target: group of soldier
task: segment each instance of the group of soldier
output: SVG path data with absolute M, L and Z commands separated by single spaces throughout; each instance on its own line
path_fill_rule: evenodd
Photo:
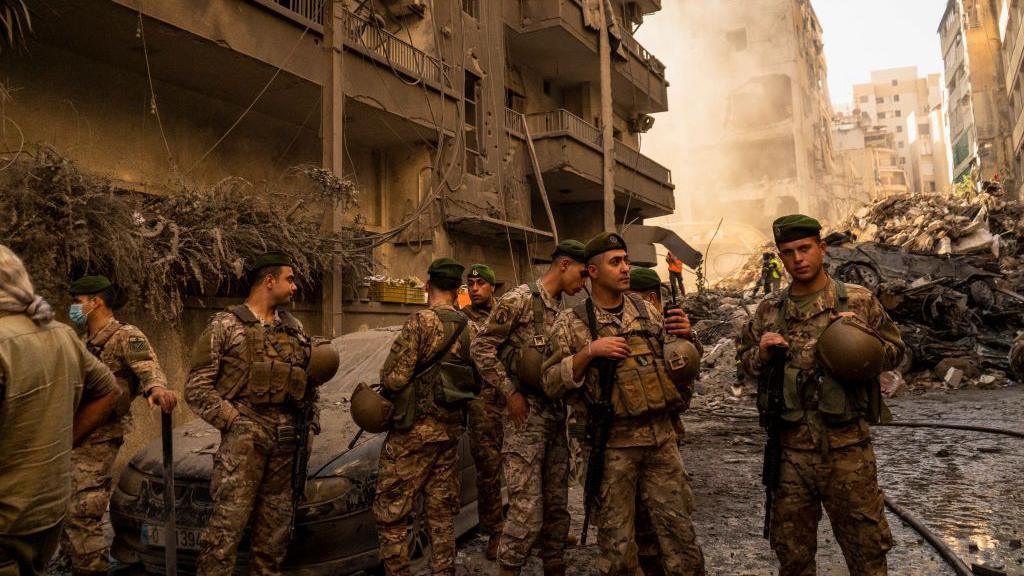
M 460 508 L 458 444 L 467 427 L 476 463 L 480 529 L 488 538 L 486 552 L 501 576 L 518 574 L 536 547 L 545 575 L 565 575 L 569 535 L 570 417 L 588 424 L 581 440 L 588 464 L 586 500 L 595 513 L 601 575 L 704 575 L 704 559 L 691 518 L 694 502 L 679 450 L 680 413 L 688 408 L 699 346 L 686 314 L 676 305 L 663 306 L 660 279 L 653 270 L 631 266 L 626 242 L 615 233 L 602 233 L 585 243 L 562 240 L 542 276 L 494 298 L 497 281 L 491 267 L 438 259 L 428 268 L 428 307 L 409 316 L 395 340 L 380 375 L 379 398 L 386 428 L 373 507 L 383 565 L 390 576 L 409 576 L 410 519 L 418 513 L 430 532 L 432 574 L 455 575 L 455 520 Z M 110 470 L 129 422 L 131 401 L 139 395 L 168 413 L 177 402 L 143 332 L 113 317 L 121 299 L 117 287 L 104 277 L 90 276 L 72 282 L 69 317 L 85 331 L 80 339 L 36 296 L 19 258 L 0 245 L 0 575 L 40 573 L 60 541 L 69 554 L 75 575 L 107 572 L 107 546 L 100 524 L 110 493 Z M 779 444 L 777 481 L 772 484 L 767 531 L 784 575 L 814 575 L 817 528 L 824 507 L 853 575 L 886 575 L 886 553 L 891 546 L 868 425 L 888 419 L 874 373 L 841 379 L 832 360 L 859 350 L 822 350 L 818 341 L 838 321 L 870 335 L 878 352 L 877 371 L 897 366 L 904 351 L 897 328 L 868 289 L 831 279 L 823 265 L 826 249 L 817 220 L 796 214 L 774 222 L 775 244 L 792 284 L 767 296 L 742 334 L 736 363 L 749 378 L 775 381 L 779 390 L 758 389 L 758 406 Z M 190 408 L 222 434 L 212 476 L 213 513 L 201 538 L 198 573 L 232 575 L 243 530 L 252 521 L 250 570 L 261 574 L 281 571 L 294 515 L 292 472 L 309 432 L 319 430 L 315 388 L 334 372 L 317 367 L 318 344 L 286 309 L 296 291 L 294 271 L 286 254 L 266 253 L 248 266 L 246 302 L 215 314 L 192 349 L 185 398 Z M 463 283 L 472 303 L 460 311 L 456 303 Z M 565 301 L 590 286 L 588 297 L 570 307 Z M 696 359 L 677 352 L 686 343 L 697 350 Z

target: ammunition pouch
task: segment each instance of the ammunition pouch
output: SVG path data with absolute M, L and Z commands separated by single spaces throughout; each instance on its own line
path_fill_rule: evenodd
M 254 405 L 278 405 L 301 402 L 306 398 L 307 374 L 304 367 L 308 364 L 311 352 L 310 342 L 295 319 L 285 310 L 280 311 L 282 326 L 269 332 L 244 304 L 228 308 L 245 326 L 246 347 L 241 358 L 225 358 L 221 360 L 244 370 L 239 381 L 218 382 L 218 389 L 223 386 L 225 399 L 230 400 L 236 397 L 245 397 Z
M 447 362 L 441 362 L 436 367 L 436 377 L 439 381 L 439 385 L 435 387 L 435 401 L 442 406 L 455 407 L 476 398 L 480 391 L 480 384 L 476 372 L 472 366 Z
M 534 335 L 534 344 L 521 347 L 509 346 L 503 349 L 500 359 L 521 393 L 529 395 L 544 395 L 542 379 L 544 361 L 546 361 L 547 337 Z
M 617 418 L 632 418 L 669 409 L 677 409 L 683 405 L 683 397 L 669 377 L 662 358 L 657 357 L 645 337 L 639 334 L 625 335 L 631 350 L 630 356 L 617 364 L 615 375 L 615 385 L 612 390 L 612 407 Z
M 392 425 L 390 427 L 397 431 L 406 431 L 412 428 L 415 423 L 417 416 L 416 390 L 412 384 L 397 392 L 389 392 L 383 395 L 391 402 L 394 408 L 391 417 Z
M 303 369 L 282 361 L 270 360 L 251 362 L 250 366 L 248 386 L 249 398 L 253 405 L 283 404 L 290 399 L 295 402 L 300 402 L 305 398 L 306 380 L 306 375 Z
M 277 445 L 298 445 L 299 438 L 298 431 L 294 425 L 280 425 L 275 428 L 275 437 Z

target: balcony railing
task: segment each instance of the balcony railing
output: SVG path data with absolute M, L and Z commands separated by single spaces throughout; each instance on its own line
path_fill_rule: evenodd
M 664 79 L 666 69 L 665 65 L 638 42 L 632 35 L 627 32 L 623 31 L 622 36 L 622 40 L 628 51 L 642 62 L 657 76 Z
M 323 8 L 327 0 L 251 0 L 292 19 L 302 25 L 309 25 L 319 30 L 323 23 Z
M 399 70 L 416 78 L 447 88 L 451 88 L 452 70 L 451 66 L 426 53 L 409 43 L 386 31 L 376 23 L 362 16 L 346 10 L 346 39 L 364 50 L 381 58 L 395 71 Z
M 508 131 L 516 136 L 525 137 L 526 132 L 525 128 L 526 124 L 526 120 L 524 115 L 509 108 L 505 108 L 505 125 Z
M 599 129 L 581 118 L 564 109 L 527 115 L 526 118 L 532 137 L 537 138 L 567 135 L 600 151 L 602 147 L 602 135 Z M 671 183 L 671 171 L 623 142 L 615 140 L 615 155 L 617 162 L 662 183 Z M 509 112 L 516 113 L 507 109 L 506 116 L 506 126 L 510 131 L 514 131 L 512 126 L 508 124 L 510 117 Z

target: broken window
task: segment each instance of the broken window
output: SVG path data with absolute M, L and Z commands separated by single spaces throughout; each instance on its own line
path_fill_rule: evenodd
M 928 124 L 922 124 L 918 126 L 918 131 L 921 136 L 929 136 L 930 134 L 930 125 Z
M 728 42 L 733 51 L 742 51 L 746 49 L 748 45 L 746 28 L 730 31 L 726 33 L 727 42 Z
M 789 76 L 782 74 L 771 74 L 752 79 L 732 92 L 729 97 L 727 120 L 727 127 L 743 130 L 757 130 L 791 118 L 793 113 L 792 92 L 792 84 Z
M 463 12 L 473 17 L 474 18 L 479 19 L 479 15 L 480 7 L 479 0 L 462 0 L 462 8 Z
M 789 135 L 775 138 L 749 141 L 735 146 L 730 150 L 732 156 L 730 165 L 743 167 L 741 169 L 727 170 L 722 176 L 728 186 L 734 187 L 795 178 L 797 174 L 797 156 L 793 137 Z
M 902 117 L 902 111 L 900 110 L 896 110 L 894 113 L 895 117 Z
M 481 175 L 483 168 L 480 129 L 482 125 L 482 111 L 480 105 L 481 90 L 479 77 L 467 71 L 465 75 L 464 98 L 465 162 L 465 169 L 467 173 Z
M 859 98 L 859 102 L 862 103 L 866 103 L 869 101 L 869 97 L 867 96 L 862 96 Z
M 876 104 L 879 104 L 884 103 L 884 97 L 876 97 Z
M 901 95 L 897 94 L 893 96 L 893 101 L 895 102 L 899 102 L 900 100 L 900 96 Z

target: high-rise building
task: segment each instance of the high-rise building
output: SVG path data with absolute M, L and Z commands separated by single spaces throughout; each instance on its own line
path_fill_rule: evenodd
M 899 162 L 895 144 L 895 136 L 887 127 L 875 125 L 869 114 L 855 108 L 850 114 L 836 113 L 833 124 L 833 139 L 835 147 L 837 168 L 832 188 L 835 201 L 851 211 L 861 205 L 892 195 L 908 192 L 907 174 Z
M 1008 151 L 1011 155 L 1015 177 L 1013 193 L 1021 199 L 1024 186 L 1024 24 L 1024 0 L 998 0 L 998 12 L 999 34 L 1001 41 L 1001 56 L 1004 73 L 1004 85 L 1007 96 L 1009 115 L 1008 127 L 1011 135 Z
M 1000 40 L 998 15 L 994 0 L 949 0 L 938 29 L 945 68 L 948 119 L 952 152 L 952 173 L 954 181 L 959 181 L 964 175 L 971 175 L 977 180 L 999 179 L 1012 185 L 1014 174 L 1010 142 L 1011 134 L 1010 117 Z
M 946 151 L 943 145 L 937 149 L 929 143 L 926 147 L 922 142 L 922 138 L 932 142 L 932 127 L 929 119 L 933 112 L 942 109 L 944 98 L 944 90 L 939 73 L 919 78 L 917 67 L 903 67 L 871 72 L 871 82 L 855 85 L 853 89 L 854 106 L 863 114 L 867 115 L 872 126 L 885 129 L 893 135 L 897 164 L 907 173 L 909 190 L 928 192 L 949 189 L 949 182 L 940 169 L 936 171 L 933 155 L 944 156 Z M 940 145 L 945 138 L 939 138 Z

